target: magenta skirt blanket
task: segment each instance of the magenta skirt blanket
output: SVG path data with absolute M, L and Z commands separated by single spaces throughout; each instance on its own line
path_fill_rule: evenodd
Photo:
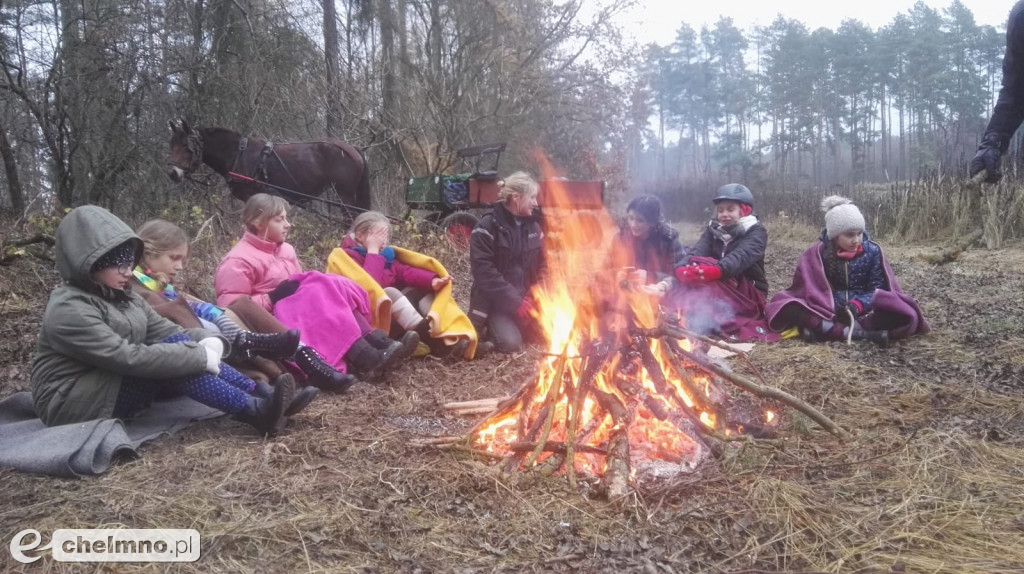
M 343 373 L 346 369 L 344 355 L 362 333 L 353 313 L 359 313 L 368 318 L 370 310 L 368 296 L 365 290 L 355 282 L 343 276 L 315 271 L 293 274 L 289 279 L 298 281 L 300 285 L 294 294 L 278 301 L 274 308 L 274 315 L 284 325 L 293 329 L 300 329 L 302 342 L 318 351 L 327 361 Z

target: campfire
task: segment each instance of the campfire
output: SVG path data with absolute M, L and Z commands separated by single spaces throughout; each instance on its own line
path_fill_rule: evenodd
M 706 459 L 721 458 L 728 442 L 774 438 L 779 418 L 775 409 L 732 400 L 726 388 L 732 383 L 760 397 L 797 408 L 831 432 L 844 432 L 813 408 L 782 391 L 733 373 L 706 353 L 710 345 L 727 346 L 687 330 L 679 317 L 660 312 L 657 300 L 634 289 L 629 280 L 595 281 L 595 273 L 609 258 L 607 240 L 595 247 L 593 221 L 601 221 L 606 240 L 616 232 L 610 217 L 602 211 L 579 226 L 570 208 L 565 216 L 545 214 L 554 224 L 544 233 L 549 258 L 545 280 L 532 292 L 538 308 L 535 316 L 549 342 L 535 376 L 510 397 L 450 404 L 445 407 L 459 414 L 490 413 L 468 434 L 469 447 L 500 459 L 504 470 L 538 468 L 552 473 L 563 470 L 574 488 L 578 476 L 598 481 L 609 499 L 627 495 L 630 482 L 639 472 L 659 476 L 693 470 Z M 614 268 L 630 265 L 629 261 L 612 261 Z M 560 199 L 571 208 L 571 197 Z

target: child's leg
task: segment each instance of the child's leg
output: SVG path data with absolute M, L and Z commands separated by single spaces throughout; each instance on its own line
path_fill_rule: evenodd
M 232 386 L 252 395 L 256 385 L 254 381 L 226 363 L 221 363 L 220 368 L 220 373 L 219 377 Z
M 491 313 L 487 321 L 487 325 L 493 341 L 498 351 L 504 353 L 516 353 L 522 351 L 524 344 L 523 335 L 515 318 L 498 313 Z
M 238 388 L 218 377 L 207 373 L 186 379 L 180 383 L 185 395 L 203 404 L 230 414 L 235 414 L 243 410 L 250 399 L 250 394 Z M 227 366 L 222 363 L 221 368 Z
M 392 320 L 407 331 L 416 329 L 423 322 L 423 317 L 415 307 L 403 293 L 394 287 L 389 287 L 384 290 L 392 302 Z
M 152 382 L 125 377 L 121 382 L 112 417 L 124 419 L 132 416 L 150 405 L 159 386 Z

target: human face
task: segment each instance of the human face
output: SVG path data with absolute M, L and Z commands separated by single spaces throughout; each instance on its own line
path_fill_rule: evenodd
M 514 194 L 509 197 L 508 206 L 514 215 L 527 216 L 531 215 L 538 206 L 538 193 L 534 191 L 523 194 Z
M 382 246 L 388 244 L 390 233 L 390 224 L 379 223 L 368 227 L 361 232 L 356 234 L 356 240 L 362 247 L 368 247 L 368 243 L 378 243 Z
M 119 290 L 123 290 L 131 277 L 133 266 L 129 262 L 120 266 L 109 267 L 96 271 L 91 274 L 93 280 L 112 289 Z
M 144 258 L 144 264 L 151 272 L 165 275 L 169 283 L 173 283 L 177 274 L 184 268 L 189 252 L 189 245 L 185 243 L 174 248 L 163 252 L 158 255 L 147 254 Z
M 863 242 L 863 231 L 848 231 L 839 235 L 834 238 L 836 245 L 840 251 L 849 252 L 854 252 Z
M 287 214 L 283 212 L 272 217 L 266 221 L 256 224 L 258 235 L 263 239 L 275 243 L 285 243 L 291 225 L 287 218 Z
M 641 215 L 631 210 L 627 214 L 627 224 L 633 236 L 640 239 L 646 239 L 649 235 L 654 225 L 653 222 L 650 222 Z
M 734 224 L 742 217 L 739 202 L 725 200 L 716 203 L 716 212 L 717 220 L 721 225 L 726 226 Z

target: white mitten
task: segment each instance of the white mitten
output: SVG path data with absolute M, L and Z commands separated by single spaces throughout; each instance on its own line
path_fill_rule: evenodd
M 216 337 L 209 337 L 200 341 L 199 344 L 203 347 L 207 354 L 205 370 L 215 376 L 219 375 L 220 370 L 219 366 L 224 352 L 224 345 L 222 340 Z

